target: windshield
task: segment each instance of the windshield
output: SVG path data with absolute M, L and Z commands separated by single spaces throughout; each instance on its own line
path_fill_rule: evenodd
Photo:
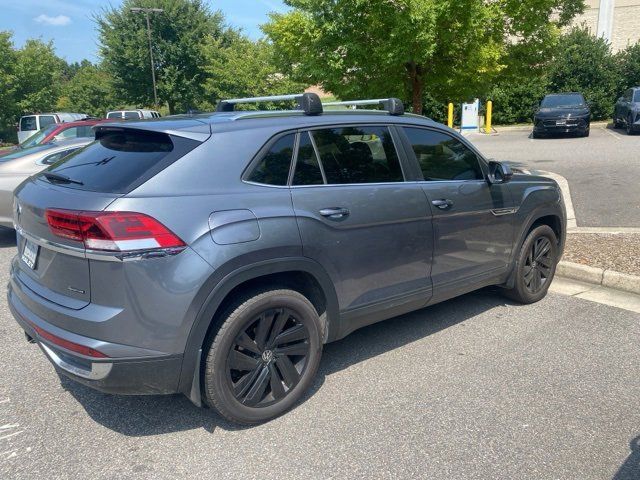
M 583 97 L 579 94 L 569 94 L 565 95 L 549 95 L 544 98 L 542 102 L 541 106 L 545 108 L 564 107 L 576 107 L 585 106 L 585 102 Z
M 640 90 L 636 90 L 635 92 L 633 101 L 639 103 L 640 103 Z
M 43 129 L 42 129 L 32 136 L 20 144 L 20 148 L 28 148 L 39 144 L 52 132 L 58 127 L 55 124 Z
M 4 156 L 0 157 L 0 161 L 2 162 L 13 159 L 19 158 L 52 148 L 55 145 L 51 144 L 43 144 L 28 148 L 15 151 Z
M 20 125 L 20 130 L 23 131 L 27 131 L 36 130 L 37 128 L 36 124 L 37 126 L 36 118 L 35 116 L 26 116 L 21 118 Z

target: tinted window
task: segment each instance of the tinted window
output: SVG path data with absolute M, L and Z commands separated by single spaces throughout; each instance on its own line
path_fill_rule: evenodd
M 8 154 L 4 155 L 0 157 L 0 161 L 5 161 L 13 159 L 19 158 L 52 148 L 52 144 L 42 144 L 23 149 L 20 149 Z
M 110 119 L 115 119 L 123 117 L 121 116 L 123 115 L 119 112 L 110 112 L 107 114 L 107 118 Z
M 542 102 L 541 106 L 546 108 L 561 107 L 569 107 L 584 106 L 585 104 L 584 98 L 579 94 L 568 94 L 564 95 L 549 95 L 544 98 Z
M 380 183 L 389 182 L 403 182 L 403 176 L 396 150 L 389 129 L 381 126 L 362 126 L 315 130 L 311 132 L 315 142 L 326 178 L 328 184 Z
M 197 146 L 199 142 L 179 137 L 172 137 L 163 133 L 120 130 L 103 133 L 97 141 L 82 149 L 66 157 L 47 170 L 61 174 L 83 184 L 71 183 L 60 184 L 65 187 L 107 193 L 127 193 L 162 170 Z
M 289 134 L 280 138 L 272 145 L 259 163 L 247 179 L 253 182 L 271 185 L 283 186 L 287 184 L 295 142 L 295 134 Z
M 22 117 L 20 123 L 20 130 L 22 131 L 35 130 L 37 129 L 37 125 L 36 118 L 35 116 L 29 116 L 25 117 Z
M 55 118 L 52 116 L 40 116 L 40 127 L 41 129 L 56 123 Z
M 640 104 L 640 90 L 636 90 L 635 93 L 633 101 L 635 102 L 639 102 Z
M 435 131 L 417 128 L 404 128 L 418 160 L 425 180 L 467 180 L 484 179 L 483 174 L 476 154 L 466 147 L 462 142 L 447 134 Z
M 138 112 L 130 111 L 126 112 L 124 112 L 124 118 L 127 119 L 139 119 L 141 116 Z
M 315 150 L 313 146 L 308 133 L 303 133 L 300 138 L 300 142 L 293 181 L 293 185 L 315 185 L 324 183 L 322 175 Z

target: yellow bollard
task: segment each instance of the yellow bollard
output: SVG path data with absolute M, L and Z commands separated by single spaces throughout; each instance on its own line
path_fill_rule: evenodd
M 485 131 L 488 135 L 489 134 L 491 133 L 492 121 L 492 101 L 488 101 L 487 103 L 486 112 L 486 120 Z
M 449 103 L 448 108 L 448 124 L 449 128 L 453 128 L 454 104 L 453 106 L 453 103 Z

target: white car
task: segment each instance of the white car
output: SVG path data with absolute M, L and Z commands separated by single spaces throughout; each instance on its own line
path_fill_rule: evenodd
M 38 131 L 53 124 L 76 121 L 84 119 L 88 117 L 88 114 L 79 113 L 58 112 L 54 113 L 45 113 L 22 116 L 18 125 L 18 144 L 23 142 Z
M 106 118 L 109 119 L 140 119 L 159 118 L 161 115 L 157 111 L 149 110 L 144 110 L 139 109 L 135 110 L 125 110 L 111 111 L 107 113 Z

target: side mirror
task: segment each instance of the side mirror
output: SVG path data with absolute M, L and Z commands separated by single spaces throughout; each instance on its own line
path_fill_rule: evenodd
M 502 184 L 507 183 L 513 178 L 513 173 L 509 165 L 507 164 L 496 161 L 489 161 L 489 169 L 488 180 L 490 184 Z

